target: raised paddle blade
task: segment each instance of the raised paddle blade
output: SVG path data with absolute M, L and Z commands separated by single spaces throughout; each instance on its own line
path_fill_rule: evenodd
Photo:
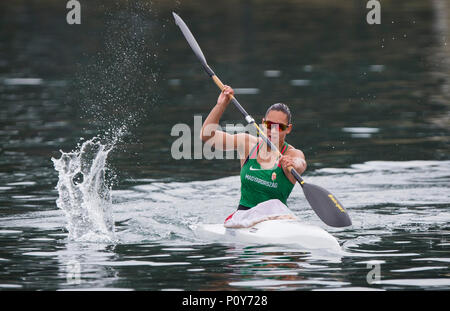
M 210 76 L 214 76 L 214 73 L 208 65 L 205 57 L 201 49 L 196 40 L 187 26 L 183 20 L 176 13 L 172 12 L 176 24 L 180 29 L 191 48 L 201 63 L 204 68 Z
M 305 196 L 312 208 L 321 220 L 326 224 L 333 227 L 343 227 L 350 226 L 352 223 L 350 218 L 346 211 L 339 201 L 329 192 L 325 189 L 316 185 L 305 183 L 302 186 Z

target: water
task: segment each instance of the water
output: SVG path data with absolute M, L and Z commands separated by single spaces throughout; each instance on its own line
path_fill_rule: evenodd
M 449 186 L 450 161 L 429 161 L 387 162 L 379 161 L 355 165 L 342 169 L 321 169 L 308 178 L 309 182 L 319 184 L 339 194 L 342 201 L 346 202 L 354 223 L 350 229 L 327 229 L 337 237 L 343 248 L 343 255 L 308 251 L 294 246 L 222 244 L 196 238 L 191 225 L 201 223 L 219 223 L 232 212 L 239 194 L 238 177 L 234 176 L 209 181 L 177 182 L 163 182 L 155 180 L 133 180 L 134 185 L 125 190 L 111 190 L 112 202 L 99 215 L 114 211 L 115 231 L 115 243 L 108 242 L 112 228 L 99 233 L 107 222 L 101 217 L 88 218 L 88 223 L 74 220 L 58 210 L 32 212 L 19 216 L 3 217 L 0 221 L 3 247 L 2 264 L 6 283 L 1 286 L 6 288 L 49 289 L 92 288 L 155 290 L 171 289 L 194 290 L 267 289 L 388 289 L 449 288 L 448 268 L 449 227 L 450 216 L 447 190 Z M 308 206 L 299 189 L 295 189 L 288 203 L 295 214 L 305 222 L 325 227 Z M 368 283 L 367 276 L 373 264 L 380 265 L 380 278 L 378 282 Z M 88 210 L 106 204 L 97 200 L 104 194 L 100 193 L 78 208 Z M 79 267 L 79 278 L 76 282 L 68 276 L 68 267 L 75 262 Z M 20 282 L 8 278 L 10 271 L 24 276 Z M 43 262 L 54 269 L 42 271 Z M 221 202 L 220 206 L 211 205 L 211 200 Z
M 0 240 L 0 290 L 42 289 L 201 290 L 323 290 L 366 289 L 371 290 L 450 289 L 449 253 L 450 217 L 449 89 L 450 55 L 447 45 L 450 10 L 445 0 L 428 2 L 414 1 L 403 4 L 383 3 L 383 23 L 375 28 L 365 24 L 365 8 L 350 4 L 328 4 L 311 1 L 264 3 L 228 3 L 228 10 L 210 3 L 158 2 L 148 3 L 91 1 L 83 10 L 83 25 L 72 27 L 64 24 L 65 10 L 46 0 L 38 6 L 6 2 L 0 4 Z M 193 115 L 207 116 L 219 93 L 204 74 L 170 16 L 173 9 L 184 18 L 196 36 L 211 65 L 223 81 L 236 87 L 240 102 L 258 120 L 272 102 L 286 101 L 294 114 L 294 129 L 287 140 L 305 152 L 309 166 L 304 179 L 332 191 L 346 207 L 354 223 L 351 228 L 337 229 L 324 226 L 308 205 L 298 185 L 287 204 L 303 222 L 323 227 L 338 239 L 343 249 L 342 255 L 278 245 L 250 245 L 219 243 L 197 238 L 191 228 L 198 223 L 220 223 L 235 209 L 239 196 L 238 160 L 173 160 L 170 155 L 172 125 L 179 123 L 193 124 Z M 237 111 L 231 107 L 223 117 L 224 123 L 243 123 Z

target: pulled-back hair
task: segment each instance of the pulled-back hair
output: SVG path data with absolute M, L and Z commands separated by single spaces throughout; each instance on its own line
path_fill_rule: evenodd
M 288 119 L 288 124 L 291 124 L 292 118 L 290 110 L 287 105 L 286 105 L 282 103 L 276 103 L 272 105 L 271 105 L 266 112 L 265 116 L 267 116 L 268 113 L 273 110 L 278 111 L 284 112 L 287 115 Z

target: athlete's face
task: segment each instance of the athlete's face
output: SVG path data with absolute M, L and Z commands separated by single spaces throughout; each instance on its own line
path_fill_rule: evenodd
M 279 146 L 284 142 L 286 135 L 290 133 L 292 129 L 292 124 L 289 124 L 288 120 L 288 116 L 284 112 L 275 110 L 270 110 L 263 120 L 263 126 L 264 132 L 267 136 L 275 145 Z

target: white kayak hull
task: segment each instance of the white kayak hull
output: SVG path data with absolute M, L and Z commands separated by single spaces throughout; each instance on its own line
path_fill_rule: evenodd
M 219 241 L 264 244 L 295 244 L 303 248 L 310 249 L 325 249 L 339 252 L 341 248 L 337 240 L 333 236 L 323 229 L 317 226 L 305 224 L 295 220 L 279 220 L 270 220 L 261 222 L 249 228 L 225 228 L 223 224 L 203 224 L 197 225 L 194 229 L 195 233 L 199 238 Z

